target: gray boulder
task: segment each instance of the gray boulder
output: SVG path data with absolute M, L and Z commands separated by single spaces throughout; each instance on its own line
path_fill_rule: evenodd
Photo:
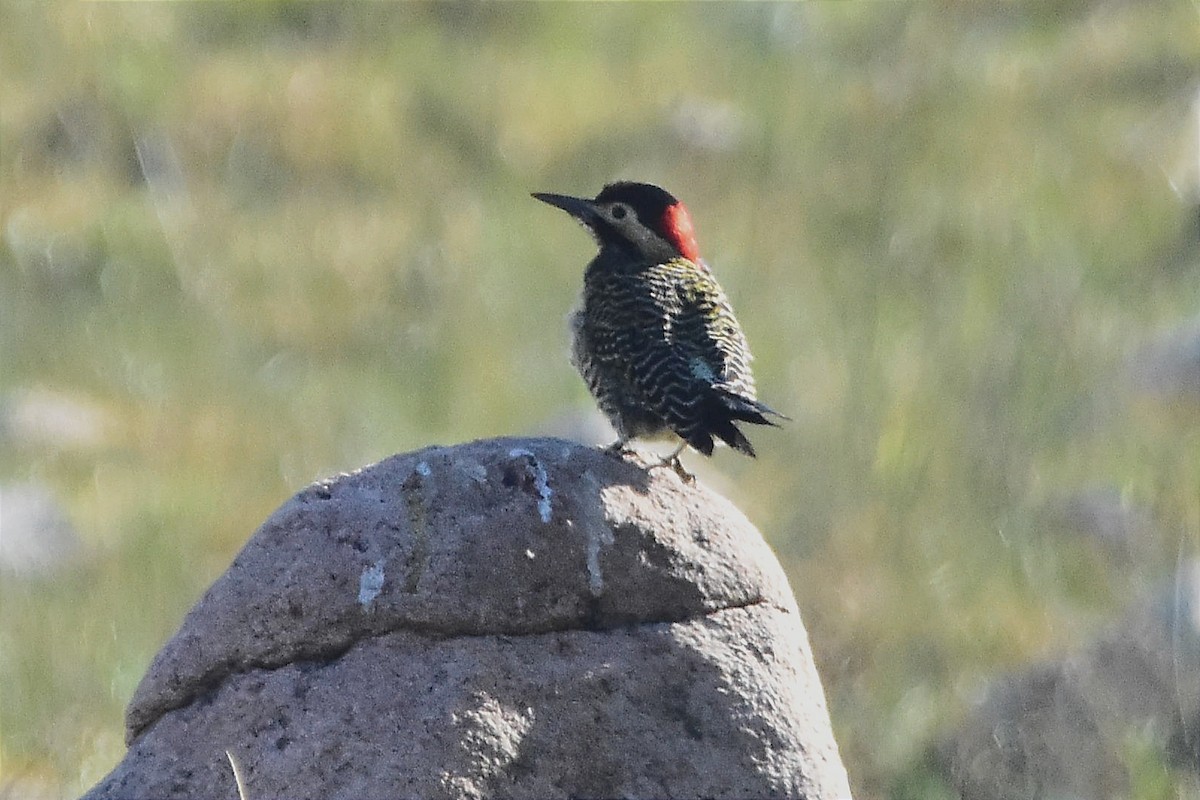
M 127 709 L 127 757 L 85 798 L 237 798 L 226 749 L 239 761 L 249 798 L 710 797 L 845 798 L 850 794 L 803 626 L 784 574 L 760 534 L 731 504 L 699 485 L 687 485 L 670 469 L 653 469 L 556 439 L 504 439 L 425 449 L 314 485 L 296 495 L 266 521 L 154 660 Z
M 1200 775 L 1200 597 L 1200 562 L 1184 562 L 1170 584 L 1130 610 L 1124 620 L 1105 631 L 1079 652 L 996 679 L 959 727 L 939 746 L 936 758 L 964 800 L 1007 800 L 1011 798 L 1088 798 L 1129 797 L 1134 789 L 1129 772 L 1129 751 L 1132 743 L 1154 753 L 1181 770 Z

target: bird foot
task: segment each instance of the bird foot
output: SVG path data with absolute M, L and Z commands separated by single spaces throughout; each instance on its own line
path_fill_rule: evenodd
M 634 449 L 628 446 L 624 440 L 619 440 L 604 448 L 603 452 L 608 455 L 623 460 L 627 456 L 635 453 Z
M 679 456 L 681 448 L 655 463 L 650 464 L 644 467 L 649 470 L 666 467 L 670 467 L 686 484 L 694 484 L 696 480 L 695 475 L 686 470 Z M 619 440 L 604 448 L 603 452 L 607 455 L 624 461 L 628 456 L 638 456 L 638 460 L 645 464 L 644 458 L 639 455 L 638 451 L 631 447 L 624 441 Z
M 680 477 L 683 482 L 690 485 L 695 483 L 696 479 L 695 475 L 686 470 L 677 452 L 664 458 L 657 464 L 651 465 L 650 469 L 669 467 Z

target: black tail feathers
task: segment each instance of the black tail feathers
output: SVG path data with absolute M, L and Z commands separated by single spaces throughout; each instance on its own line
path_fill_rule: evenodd
M 734 424 L 739 421 L 759 425 L 779 426 L 767 416 L 785 420 L 790 419 L 758 401 L 730 391 L 717 388 L 709 401 L 704 404 L 699 425 L 684 436 L 690 446 L 708 457 L 713 453 L 714 437 L 723 441 L 732 448 L 750 457 L 756 456 L 753 446 L 743 433 Z
M 718 389 L 718 398 L 729 410 L 730 418 L 760 425 L 767 425 L 778 427 L 777 423 L 767 419 L 767 415 L 789 422 L 790 418 L 778 412 L 761 402 L 723 389 Z

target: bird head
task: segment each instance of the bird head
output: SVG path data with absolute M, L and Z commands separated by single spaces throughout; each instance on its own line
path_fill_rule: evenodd
M 563 210 L 570 214 L 589 230 L 601 248 L 617 248 L 635 256 L 656 262 L 682 256 L 697 264 L 702 264 L 690 214 L 684 204 L 665 190 L 650 184 L 630 182 L 619 182 L 608 185 L 593 199 L 546 193 L 533 193 L 533 197 Z

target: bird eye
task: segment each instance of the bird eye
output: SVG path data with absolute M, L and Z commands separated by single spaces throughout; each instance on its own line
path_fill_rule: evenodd
M 614 204 L 611 210 L 611 214 L 613 218 L 619 220 L 625 218 L 628 212 L 628 208 L 622 204 Z

